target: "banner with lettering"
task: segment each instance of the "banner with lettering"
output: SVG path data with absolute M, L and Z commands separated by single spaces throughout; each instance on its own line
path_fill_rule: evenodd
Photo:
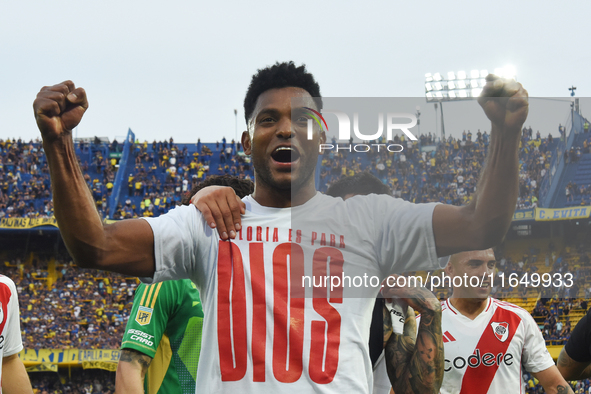
M 88 368 L 93 363 L 98 363 L 96 368 L 106 369 L 111 370 L 112 366 L 108 367 L 99 363 L 110 363 L 116 365 L 119 359 L 121 351 L 110 349 L 94 349 L 90 350 L 72 349 L 67 349 L 61 350 L 57 349 L 25 349 L 18 354 L 25 366 L 30 367 L 42 364 L 54 364 L 60 367 L 65 366 L 84 366 L 84 363 L 92 363 L 86 364 Z
M 54 216 L 49 218 L 6 218 L 0 219 L 0 228 L 5 229 L 27 229 L 42 226 L 50 226 L 57 227 L 57 222 Z
M 519 209 L 514 212 L 513 219 L 511 219 L 515 222 L 516 221 L 531 221 L 535 220 L 535 214 L 534 209 Z
M 49 218 L 4 218 L 0 219 L 0 229 L 28 229 L 43 226 L 49 226 L 58 227 L 55 217 L 51 217 Z M 117 222 L 117 220 L 106 219 L 102 222 L 106 224 L 111 224 Z
M 91 361 L 84 361 L 86 362 L 82 362 L 82 365 L 83 369 L 101 369 L 113 372 L 116 372 L 118 364 L 116 363 L 111 362 Z
M 32 366 L 26 367 L 26 371 L 29 372 L 58 372 L 58 366 L 57 364 L 47 363 L 40 363 L 42 364 L 37 364 Z
M 535 220 L 538 221 L 571 220 L 576 219 L 585 219 L 590 217 L 591 210 L 591 206 L 576 206 L 574 207 L 560 208 L 556 209 L 546 208 L 535 208 Z

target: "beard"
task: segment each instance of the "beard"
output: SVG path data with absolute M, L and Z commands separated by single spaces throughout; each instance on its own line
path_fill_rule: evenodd
M 290 178 L 283 180 L 276 179 L 271 171 L 268 160 L 265 158 L 257 160 L 253 154 L 253 164 L 255 175 L 257 182 L 261 182 L 281 192 L 291 192 L 293 197 L 303 186 L 307 184 L 314 175 L 316 166 L 317 156 L 315 161 L 311 163 L 300 161 L 300 166 L 295 176 L 293 172 Z M 300 159 L 304 158 L 300 155 Z

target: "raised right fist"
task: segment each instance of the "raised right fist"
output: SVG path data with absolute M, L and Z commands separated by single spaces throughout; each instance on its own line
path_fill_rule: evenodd
M 502 79 L 495 75 L 489 74 L 486 78 L 487 82 L 478 101 L 490 121 L 497 126 L 502 134 L 508 133 L 518 137 L 521 135 L 521 131 L 528 114 L 528 93 L 521 84 L 512 79 Z
M 65 81 L 56 85 L 43 87 L 38 94 L 33 104 L 34 112 L 37 124 L 41 132 L 44 142 L 52 142 L 70 133 L 79 123 L 88 107 L 88 103 L 84 89 L 80 88 L 75 88 L 73 81 Z

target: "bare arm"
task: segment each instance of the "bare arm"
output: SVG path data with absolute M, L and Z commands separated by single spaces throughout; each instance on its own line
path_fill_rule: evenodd
M 33 106 L 37 123 L 43 138 L 43 147 L 49 164 L 55 215 L 63 240 L 75 262 L 82 267 L 103 269 L 138 276 L 152 276 L 155 269 L 153 235 L 150 225 L 144 220 L 126 220 L 115 224 L 103 226 L 90 191 L 84 181 L 75 153 L 71 130 L 77 126 L 88 106 L 86 95 L 83 89 L 75 87 L 71 80 L 60 84 L 43 88 L 38 94 Z
M 564 379 L 569 381 L 574 380 L 581 380 L 591 378 L 591 362 L 579 362 L 574 360 L 569 356 L 564 347 L 563 347 L 560 353 L 557 363 L 557 367 Z
M 118 365 L 116 374 L 115 391 L 119 394 L 144 394 L 144 379 L 152 358 L 142 353 L 132 349 L 122 349 L 121 356 Z
M 544 387 L 545 393 L 552 394 L 574 394 L 574 393 L 571 387 L 565 380 L 560 373 L 556 366 L 551 366 L 551 367 L 543 371 L 536 373 L 531 373 L 540 383 Z
M 487 158 L 472 202 L 468 206 L 459 207 L 448 205 L 440 205 L 435 208 L 433 216 L 433 224 L 438 256 L 444 256 L 467 250 L 480 250 L 499 245 L 510 226 L 518 195 L 518 155 L 520 132 L 528 113 L 527 93 L 518 82 L 498 79 L 489 75 L 487 84 L 479 101 L 491 123 L 491 142 L 488 148 Z
M 441 305 L 432 293 L 425 289 L 419 287 L 412 289 L 412 298 L 403 298 L 411 307 L 422 313 L 415 341 L 416 324 L 414 313 L 408 313 L 402 335 L 392 335 L 386 346 L 386 362 L 388 374 L 395 394 L 438 394 L 443 380 L 444 366 L 444 353 L 441 326 Z
M 2 393 L 9 394 L 32 394 L 33 390 L 27 373 L 23 363 L 18 356 L 18 354 L 16 354 L 2 358 Z

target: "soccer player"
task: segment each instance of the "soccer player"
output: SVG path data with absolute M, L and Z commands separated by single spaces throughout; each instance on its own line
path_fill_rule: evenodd
M 393 288 L 388 290 L 388 295 L 395 298 L 386 305 L 384 297 L 377 298 L 374 305 L 370 330 L 369 350 L 374 373 L 373 394 L 389 393 L 392 387 L 395 393 L 400 394 L 419 392 L 423 394 L 431 393 L 438 394 L 443 378 L 443 348 L 441 328 L 441 305 L 433 294 L 424 288 L 408 289 Z M 363 172 L 353 176 L 343 177 L 330 185 L 325 194 L 346 199 L 359 195 L 378 194 L 392 195 L 390 188 L 369 172 Z M 423 317 L 417 334 L 414 309 L 407 304 L 414 304 Z M 429 357 L 420 357 L 427 350 L 431 351 Z M 416 336 L 422 339 L 417 345 Z M 401 294 L 401 291 L 411 294 Z M 386 358 L 392 361 L 386 363 Z
M 121 393 L 195 393 L 195 381 L 201 346 L 201 336 L 203 320 L 203 312 L 198 290 L 190 279 L 167 281 L 150 285 L 140 284 L 135 293 L 133 306 L 122 341 L 122 350 L 116 374 L 116 392 Z M 231 187 L 241 199 L 253 192 L 253 182 L 226 175 L 209 177 L 195 186 L 183 199 L 182 204 L 189 205 L 191 196 L 203 188 L 214 185 Z
M 441 390 L 441 394 L 462 393 L 520 393 L 522 386 L 522 367 L 536 378 L 544 388 L 546 393 L 572 393 L 572 389 L 560 374 L 545 346 L 545 342 L 539 328 L 529 312 L 515 305 L 494 299 L 490 297 L 491 287 L 490 274 L 494 273 L 496 261 L 493 249 L 465 252 L 452 255 L 444 273 L 452 278 L 453 292 L 452 296 L 442 302 L 442 326 L 445 356 L 445 372 Z M 476 276 L 479 280 L 479 287 L 470 286 L 469 279 Z M 461 287 L 459 282 L 454 282 L 453 278 L 462 280 Z
M 581 380 L 591 378 L 591 309 L 576 325 L 572 332 L 570 337 L 566 344 L 561 351 L 558 360 L 557 365 L 560 372 L 565 379 L 569 381 L 574 380 Z
M 21 335 L 19 307 L 17 290 L 13 281 L 4 275 L 0 275 L 0 356 L 2 359 L 2 364 L 0 370 L 0 391 L 4 394 L 32 394 L 33 390 L 27 373 L 23 363 L 17 355 L 23 348 Z
M 195 380 L 201 345 L 201 337 L 203 314 L 198 289 L 189 279 L 162 282 L 150 285 L 140 284 L 134 296 L 134 302 L 121 345 L 122 350 L 116 373 L 116 392 L 121 393 L 195 393 Z
M 207 187 L 196 194 L 195 206 L 178 207 L 159 217 L 125 221 L 103 226 L 77 163 L 72 140 L 72 129 L 79 123 L 88 105 L 85 91 L 69 81 L 41 89 L 33 106 L 50 169 L 55 215 L 65 244 L 77 265 L 139 276 L 146 283 L 189 278 L 196 284 L 203 301 L 204 323 L 201 356 L 209 361 L 198 368 L 197 384 L 204 392 L 241 393 L 310 392 L 331 393 L 372 391 L 372 374 L 368 346 L 371 310 L 380 287 L 371 285 L 371 279 L 382 280 L 392 273 L 438 267 L 438 257 L 465 250 L 482 249 L 499 243 L 510 225 L 518 193 L 518 147 L 521 128 L 528 112 L 527 92 L 517 82 L 489 76 L 479 102 L 492 123 L 488 159 L 471 206 L 459 207 L 440 204 L 415 204 L 386 196 L 369 195 L 344 201 L 320 194 L 315 190 L 314 175 L 320 145 L 327 137 L 316 125 L 309 139 L 303 107 L 321 111 L 320 87 L 306 69 L 289 62 L 262 69 L 253 77 L 245 98 L 245 115 L 248 130 L 241 136 L 245 154 L 251 155 L 255 173 L 255 191 L 240 203 L 231 188 Z M 304 102 L 294 109 L 296 120 L 292 124 L 292 98 Z M 347 276 L 352 282 L 336 284 L 333 279 Z M 354 285 L 355 279 L 370 278 L 370 284 Z M 211 228 L 217 218 L 218 231 Z

